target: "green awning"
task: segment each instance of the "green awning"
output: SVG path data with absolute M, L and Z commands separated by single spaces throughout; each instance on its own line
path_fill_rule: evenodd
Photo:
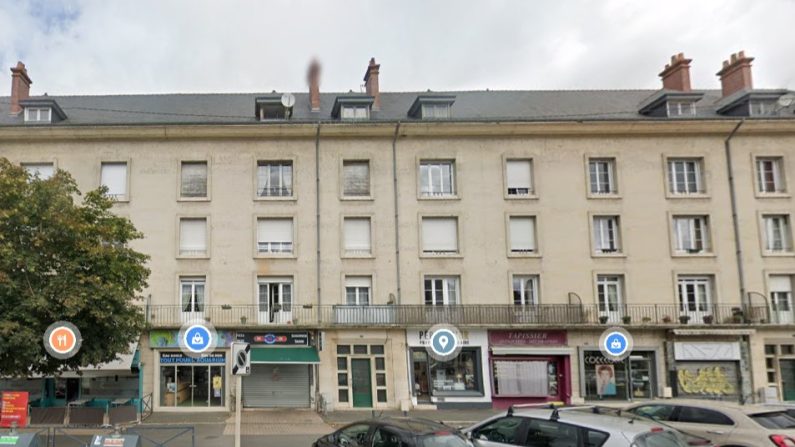
M 251 363 L 256 364 L 319 364 L 319 358 L 317 350 L 313 347 L 255 347 L 251 349 Z

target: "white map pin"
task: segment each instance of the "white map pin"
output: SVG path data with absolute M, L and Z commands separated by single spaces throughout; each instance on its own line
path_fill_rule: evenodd
M 441 335 L 439 338 L 439 342 L 442 347 L 445 352 L 450 342 L 449 338 L 445 335 Z

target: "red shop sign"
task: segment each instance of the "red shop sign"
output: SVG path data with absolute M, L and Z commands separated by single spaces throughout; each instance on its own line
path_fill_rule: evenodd
M 502 330 L 489 331 L 489 341 L 490 345 L 505 346 L 536 346 L 563 345 L 567 345 L 567 335 L 566 331 L 553 330 L 547 331 L 542 330 L 536 331 Z
M 27 421 L 29 392 L 2 392 L 2 405 L 0 409 L 0 427 L 10 428 L 15 421 L 18 428 L 26 427 Z

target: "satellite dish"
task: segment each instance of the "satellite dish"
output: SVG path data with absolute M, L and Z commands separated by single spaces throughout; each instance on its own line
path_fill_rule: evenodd
M 789 93 L 779 97 L 778 102 L 779 106 L 783 108 L 789 107 L 791 105 L 795 102 L 795 95 L 791 93 Z
M 289 93 L 284 93 L 281 97 L 281 103 L 284 107 L 288 108 L 292 107 L 295 103 L 295 98 L 293 94 Z

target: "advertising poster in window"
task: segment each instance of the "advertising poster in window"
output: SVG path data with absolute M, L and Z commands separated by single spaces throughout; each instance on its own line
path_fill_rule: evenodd
M 615 369 L 614 365 L 604 364 L 596 366 L 596 378 L 595 376 L 597 393 L 600 396 L 615 396 L 617 393 Z

